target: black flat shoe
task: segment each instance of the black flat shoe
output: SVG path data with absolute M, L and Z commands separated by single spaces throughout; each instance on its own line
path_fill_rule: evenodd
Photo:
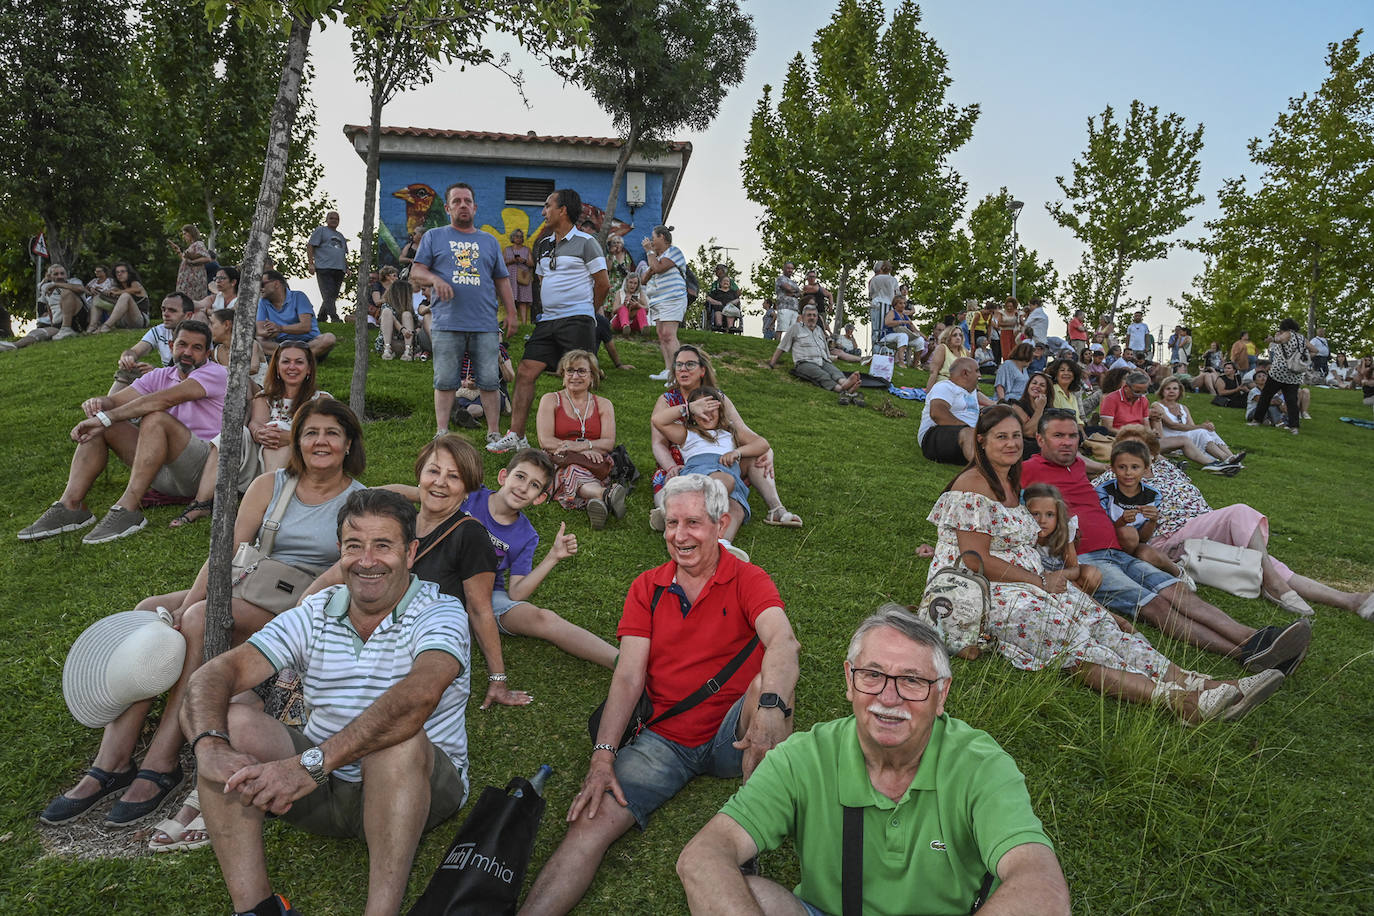
M 184 770 L 178 765 L 176 769 L 167 773 L 162 773 L 148 769 L 139 769 L 134 777 L 152 782 L 159 787 L 159 792 L 151 798 L 144 801 L 134 802 L 121 800 L 114 805 L 104 823 L 112 827 L 123 827 L 132 826 L 157 811 L 170 793 L 174 792 L 184 781 Z
M 40 814 L 39 819 L 48 825 L 59 825 L 73 820 L 85 813 L 98 802 L 113 793 L 122 790 L 132 783 L 136 775 L 136 770 L 132 766 L 126 771 L 114 773 L 92 766 L 86 772 L 100 784 L 100 790 L 91 796 L 80 798 L 72 798 L 62 795 L 54 798 Z

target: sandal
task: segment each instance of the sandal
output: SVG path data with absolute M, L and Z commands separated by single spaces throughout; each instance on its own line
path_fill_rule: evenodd
M 158 786 L 159 790 L 152 798 L 136 802 L 126 801 L 122 799 L 113 806 L 105 821 L 105 826 L 116 827 L 127 827 L 132 826 L 152 815 L 159 809 L 168 796 L 178 788 L 184 780 L 184 772 L 179 764 L 172 772 L 164 773 L 148 769 L 139 769 L 134 778 L 150 781 Z
M 209 845 L 210 841 L 200 807 L 198 790 L 193 789 L 181 806 L 194 809 L 198 812 L 188 823 L 183 824 L 174 818 L 165 819 L 156 826 L 147 846 L 153 853 L 194 850 Z M 195 839 L 185 839 L 188 833 L 204 834 Z M 160 842 L 159 837 L 166 837 L 166 842 Z
M 182 513 L 169 523 L 170 528 L 180 528 L 193 524 L 202 518 L 210 516 L 213 510 L 213 497 L 209 500 L 190 502 Z M 199 513 L 193 517 L 192 513 Z
M 788 511 L 782 504 L 770 509 L 764 519 L 765 524 L 776 526 L 799 528 L 803 526 L 802 518 Z
M 52 800 L 40 814 L 39 819 L 44 823 L 51 825 L 64 824 L 82 815 L 102 799 L 125 788 L 132 783 L 137 773 L 132 764 L 126 771 L 112 773 L 95 766 L 89 768 L 86 773 L 98 782 L 100 789 L 92 795 L 80 798 L 71 798 L 65 795 L 60 795 Z

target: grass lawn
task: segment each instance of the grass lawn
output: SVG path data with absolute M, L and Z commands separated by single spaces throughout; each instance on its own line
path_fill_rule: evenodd
M 989 732 L 1016 758 L 1063 864 L 1079 914 L 1359 914 L 1374 910 L 1374 711 L 1374 626 L 1351 615 L 1318 607 L 1312 653 L 1294 679 L 1243 723 L 1185 729 L 1165 714 L 1104 699 L 1054 674 L 1022 675 L 994 655 L 956 663 L 949 712 Z M 67 436 L 84 397 L 104 393 L 119 352 L 136 338 L 126 331 L 0 355 L 0 462 L 10 469 L 0 483 L 0 608 L 7 636 L 0 647 L 0 846 L 0 913 L 228 913 L 230 905 L 212 852 L 88 859 L 50 853 L 58 830 L 40 829 L 35 814 L 90 763 L 100 736 L 74 722 L 61 699 L 61 670 L 69 644 L 91 621 L 190 582 L 208 544 L 208 524 L 169 531 L 176 508 L 150 509 L 150 528 L 129 539 L 87 548 L 75 534 L 26 545 L 13 537 L 61 493 L 73 447 Z M 776 451 L 781 497 L 806 523 L 800 531 L 749 524 L 736 540 L 776 581 L 803 647 L 796 708 L 799 729 L 847 713 L 840 663 L 855 622 L 883 601 L 917 602 L 928 568 L 913 549 L 935 535 L 925 516 L 955 469 L 925 462 L 914 442 L 920 404 L 893 400 L 908 416 L 891 418 L 871 408 L 838 407 L 834 395 L 760 367 L 772 348 L 767 341 L 687 333 L 712 351 L 723 388 Z M 1374 587 L 1369 450 L 1374 434 L 1336 420 L 1341 415 L 1367 416 L 1357 393 L 1317 390 L 1301 436 L 1244 427 L 1242 415 L 1190 398 L 1196 415 L 1213 420 L 1232 447 L 1250 449 L 1245 472 L 1233 479 L 1191 474 L 1214 506 L 1244 501 L 1270 515 L 1273 553 L 1300 572 L 1355 591 Z M 506 640 L 511 685 L 533 691 L 536 703 L 525 709 L 469 710 L 472 790 L 553 764 L 548 807 L 530 872 L 545 861 L 563 834 L 562 818 L 584 774 L 589 751 L 585 717 L 605 695 L 611 675 L 532 640 Z M 645 377 L 662 365 L 650 346 L 628 342 L 621 352 L 638 370 L 611 373 L 601 391 L 616 402 L 622 440 L 644 474 L 624 521 L 592 533 L 584 516 L 546 504 L 531 517 L 546 540 L 564 520 L 580 540 L 580 554 L 557 568 L 534 599 L 610 640 L 632 577 L 665 559 L 663 544 L 649 529 L 649 411 L 661 387 Z M 579 913 L 680 913 L 687 907 L 672 865 L 685 842 L 734 790 L 732 782 L 702 779 L 661 810 L 644 836 L 634 832 L 612 848 Z M 274 883 L 305 915 L 358 912 L 366 891 L 366 852 L 361 843 L 319 839 L 271 824 L 266 838 Z M 375 361 L 370 371 L 369 394 L 406 416 L 367 424 L 368 484 L 408 480 L 415 453 L 433 432 L 430 365 Z M 407 905 L 423 888 L 466 811 L 424 839 L 412 875 Z M 1274 606 L 1205 590 L 1205 596 L 1242 621 L 1260 626 L 1292 619 Z M 336 325 L 344 340 L 320 372 L 322 388 L 346 396 L 351 370 L 352 331 Z M 1146 628 L 1167 655 L 1187 666 L 1234 677 L 1236 665 L 1183 647 Z M 100 514 L 121 492 L 128 472 L 116 461 L 94 488 L 88 503 Z M 795 857 L 782 849 L 763 856 L 764 873 L 787 883 L 796 879 Z M 923 384 L 924 376 L 900 370 L 899 383 Z M 484 664 L 475 652 L 473 683 L 483 684 Z M 488 456 L 489 484 L 504 460 Z M 130 846 L 112 832 L 110 849 Z

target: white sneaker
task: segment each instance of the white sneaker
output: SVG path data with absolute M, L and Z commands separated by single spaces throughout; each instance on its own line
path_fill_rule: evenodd
M 528 441 L 525 436 L 517 436 L 512 432 L 508 432 L 504 435 L 492 441 L 487 441 L 486 450 L 495 454 L 502 454 L 530 447 Z
M 384 346 L 381 352 L 381 357 L 384 361 L 388 361 L 394 359 L 394 354 L 390 346 Z
M 749 555 L 742 549 L 735 546 L 727 539 L 721 538 L 719 542 L 720 547 L 733 555 L 742 562 L 747 563 L 750 561 Z
M 0 351 L 8 351 L 17 349 L 17 345 L 10 341 L 0 341 Z
M 671 372 L 665 368 L 663 371 L 649 376 L 650 380 L 664 381 L 669 380 Z
M 53 338 L 53 340 L 63 340 L 71 337 L 78 336 L 79 332 L 72 328 L 69 327 L 60 329 Z

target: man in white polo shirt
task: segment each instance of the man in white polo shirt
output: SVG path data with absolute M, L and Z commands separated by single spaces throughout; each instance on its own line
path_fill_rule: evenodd
M 525 433 L 536 382 L 541 373 L 556 366 L 564 354 L 574 349 L 595 353 L 598 347 L 594 303 L 603 303 L 611 287 L 604 255 L 593 236 L 576 228 L 583 206 L 577 191 L 564 188 L 549 195 L 542 211 L 549 234 L 536 244 L 536 273 L 540 280 L 540 300 L 543 308 L 517 368 L 509 433 L 486 445 L 487 450 L 496 454 L 530 447 Z
M 467 616 L 461 603 L 410 574 L 417 548 L 414 506 L 395 493 L 371 488 L 352 493 L 339 515 L 338 532 L 344 585 L 325 589 L 277 617 L 245 643 L 205 664 L 190 680 L 180 719 L 196 756 L 202 810 L 236 914 L 290 913 L 286 899 L 271 891 L 261 834 L 267 812 L 310 832 L 330 836 L 361 836 L 368 844 L 370 863 L 366 913 L 398 912 L 420 835 L 459 810 L 467 794 L 465 708 L 469 692 L 469 641 Z M 300 673 L 310 718 L 302 730 L 292 729 L 248 704 L 230 703 L 232 697 L 288 666 Z

